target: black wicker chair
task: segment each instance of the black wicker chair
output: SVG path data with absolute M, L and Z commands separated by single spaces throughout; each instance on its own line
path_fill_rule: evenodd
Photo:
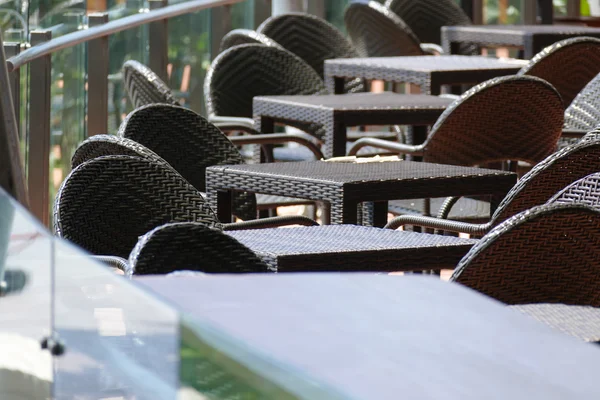
M 428 138 L 423 144 L 415 146 L 368 138 L 357 140 L 348 153 L 354 156 L 361 148 L 369 146 L 393 152 L 423 156 L 423 161 L 436 163 L 471 166 L 485 166 L 486 164 L 505 160 L 528 162 L 534 164 L 542 160 L 556 150 L 556 143 L 562 132 L 563 116 L 562 102 L 560 96 L 552 86 L 539 78 L 510 76 L 497 78 L 483 83 L 469 90 L 447 108 L 432 128 Z M 427 209 L 431 206 L 425 201 L 395 201 L 390 203 L 392 211 L 399 214 L 414 214 L 435 215 L 436 210 Z M 479 208 L 465 207 L 464 216 L 478 220 L 489 216 L 480 216 L 476 212 Z M 440 207 L 442 203 L 438 201 L 435 206 Z M 458 208 L 465 206 L 463 201 Z
M 370 1 L 366 3 L 351 3 L 345 11 L 344 18 L 347 32 L 361 57 L 384 57 L 425 55 L 426 51 L 422 48 L 419 40 L 409 27 L 394 13 L 376 1 Z M 436 49 L 441 53 L 441 48 Z
M 575 203 L 578 204 L 583 204 L 600 211 L 600 173 L 596 172 L 574 182 L 559 192 L 548 201 L 548 203 L 569 204 Z
M 477 243 L 461 261 L 450 279 L 508 304 L 549 303 L 559 303 L 600 307 L 600 212 L 587 206 L 579 204 L 548 204 L 535 207 L 512 217 L 496 227 Z
M 393 229 L 406 225 L 414 225 L 448 231 L 469 233 L 479 236 L 486 233 L 495 226 L 514 215 L 535 206 L 544 204 L 559 191 L 576 180 L 600 170 L 600 140 L 590 134 L 590 140 L 585 140 L 562 149 L 546 158 L 520 179 L 500 204 L 492 216 L 484 223 L 479 224 L 445 219 L 454 217 L 451 211 L 449 216 L 448 213 L 452 206 L 451 202 L 445 204 L 437 218 L 418 216 L 404 215 L 396 218 L 388 223 L 387 227 Z M 472 199 L 463 199 L 467 202 L 480 202 Z M 469 208 L 468 203 L 465 208 Z
M 568 107 L 577 95 L 600 71 L 600 39 L 588 37 L 577 37 L 560 41 L 547 47 L 531 59 L 529 63 L 519 71 L 517 75 L 527 75 L 534 76 L 544 79 L 555 87 L 563 98 L 564 108 Z
M 141 144 L 155 152 L 166 161 L 199 191 L 205 191 L 205 168 L 215 165 L 244 163 L 243 157 L 235 146 L 219 129 L 192 110 L 166 104 L 151 104 L 137 109 L 130 113 L 120 126 L 118 135 Z M 244 220 L 255 219 L 257 211 L 272 209 L 278 206 L 314 204 L 309 200 L 243 193 L 237 193 L 234 199 L 234 215 Z M 274 139 L 279 138 L 289 142 L 289 135 L 259 135 L 268 137 L 271 143 L 275 143 Z M 319 150 L 315 148 L 317 157 L 322 157 Z
M 222 52 L 232 47 L 245 44 L 261 44 L 269 46 L 281 47 L 276 41 L 261 33 L 247 29 L 234 29 L 226 34 L 221 41 L 219 51 Z
M 180 270 L 200 271 L 210 273 L 237 273 L 266 272 L 270 271 L 266 264 L 257 257 L 255 253 L 232 237 L 224 233 L 219 229 L 211 228 L 203 224 L 194 222 L 166 224 L 153 229 L 140 238 L 129 256 L 127 275 L 139 274 L 164 274 Z
M 564 126 L 565 130 L 570 130 L 589 131 L 600 126 L 600 73 L 594 77 L 577 95 L 565 111 L 565 121 Z
M 54 227 L 57 235 L 71 241 L 94 254 L 124 257 L 128 257 L 139 237 L 157 226 L 172 222 L 197 222 L 212 227 L 229 230 L 273 227 L 294 224 L 303 224 L 314 225 L 315 221 L 302 217 L 279 217 L 222 225 L 199 192 L 170 166 L 157 161 L 126 155 L 97 157 L 81 164 L 71 171 L 59 189 L 54 204 Z
M 409 26 L 421 42 L 428 43 L 441 44 L 441 26 L 466 25 L 471 25 L 472 21 L 454 0 L 387 0 L 384 5 L 391 10 Z M 471 55 L 480 52 L 476 46 L 469 44 L 463 44 L 459 50 L 460 54 Z
M 302 59 L 316 71 L 320 76 L 324 78 L 324 63 L 326 59 L 359 57 L 359 54 L 350 41 L 335 27 L 326 21 L 313 15 L 304 13 L 288 13 L 270 17 L 257 28 L 257 32 L 267 36 Z M 349 93 L 364 91 L 364 86 L 361 79 L 355 79 L 348 82 L 345 87 L 345 91 Z

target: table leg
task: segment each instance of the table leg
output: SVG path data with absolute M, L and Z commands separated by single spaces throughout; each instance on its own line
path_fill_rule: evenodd
M 262 133 L 274 133 L 275 127 L 274 119 L 264 116 L 260 116 L 258 119 L 259 126 L 256 128 Z M 274 162 L 273 149 L 273 145 L 265 145 L 257 147 L 263 150 L 260 153 L 260 163 L 269 162 Z M 256 159 L 256 152 L 254 152 L 255 161 Z
M 334 121 L 333 126 L 333 137 L 331 143 L 331 148 L 327 148 L 330 146 L 326 146 L 325 151 L 326 152 L 325 157 L 337 157 L 346 155 L 347 129 L 346 124 Z
M 337 94 L 343 94 L 344 92 L 345 82 L 345 78 L 335 77 L 334 78 L 334 93 Z
M 379 202 L 375 202 L 373 206 L 373 226 L 378 227 L 384 227 L 387 223 L 388 205 L 388 201 L 381 201 Z
M 344 199 L 342 203 L 342 210 L 341 221 L 338 220 L 340 216 L 336 216 L 332 211 L 332 223 L 353 224 L 357 224 L 358 222 L 357 208 L 359 203 L 356 201 L 349 201 Z M 332 203 L 332 208 L 334 205 Z
M 217 217 L 221 223 L 232 223 L 232 192 L 228 190 L 217 190 L 216 193 L 217 213 Z
M 450 54 L 459 54 L 460 52 L 460 43 L 458 42 L 450 42 L 449 49 L 450 47 Z

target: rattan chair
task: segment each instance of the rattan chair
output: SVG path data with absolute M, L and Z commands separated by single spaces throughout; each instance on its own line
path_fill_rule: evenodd
M 147 159 L 125 155 L 117 155 L 94 158 L 77 166 L 64 180 L 57 194 L 54 205 L 54 228 L 58 236 L 71 241 L 94 254 L 127 258 L 137 241 L 138 237 L 158 226 L 172 222 L 198 222 L 207 226 L 229 230 L 273 227 L 292 224 L 303 224 L 314 225 L 316 222 L 303 217 L 278 217 L 224 225 L 220 223 L 200 192 L 196 189 L 172 168 L 163 163 Z
M 350 41 L 334 26 L 325 20 L 313 15 L 304 13 L 289 13 L 273 16 L 264 21 L 257 29 L 258 32 L 267 36 L 302 59 L 316 71 L 320 76 L 324 78 L 324 60 L 339 58 L 352 58 L 359 57 L 359 54 Z M 346 83 L 345 91 L 349 93 L 364 91 L 364 86 L 361 79 L 355 79 Z
M 408 25 L 421 42 L 428 43 L 441 44 L 441 27 L 445 26 L 462 25 L 472 25 L 471 20 L 454 0 L 387 0 L 384 5 L 392 11 Z M 480 52 L 476 46 L 469 44 L 462 44 L 459 50 L 460 54 L 471 55 Z
M 564 126 L 565 130 L 572 130 L 589 131 L 600 126 L 600 73 L 594 77 L 577 95 L 565 111 L 565 119 Z
M 575 305 L 600 306 L 600 212 L 582 204 L 548 204 L 535 207 L 512 217 L 496 227 L 477 243 L 461 261 L 450 279 L 508 304 L 549 303 L 561 303 Z
M 206 191 L 205 172 L 207 166 L 244 163 L 244 159 L 234 144 L 216 127 L 194 111 L 181 107 L 165 104 L 151 104 L 137 109 L 128 115 L 119 128 L 118 135 L 141 144 L 155 152 L 166 161 L 199 191 Z M 237 193 L 234 197 L 234 215 L 244 220 L 255 219 L 257 211 L 272 209 L 280 206 L 313 204 L 313 202 L 303 199 L 296 199 L 277 196 L 257 195 L 246 193 Z M 281 138 L 288 142 L 289 135 L 273 134 L 275 135 L 261 135 L 273 140 L 269 143 L 276 143 L 275 138 Z M 319 150 L 315 147 L 316 157 L 323 157 Z
M 252 251 L 232 237 L 224 233 L 219 229 L 211 228 L 203 224 L 194 222 L 166 224 L 155 228 L 140 238 L 129 256 L 127 275 L 156 274 L 165 274 L 179 270 L 200 271 L 210 273 L 237 273 L 266 272 L 270 271 L 266 264 Z
M 560 41 L 547 47 L 531 59 L 529 63 L 519 71 L 517 75 L 526 75 L 539 77 L 547 81 L 555 87 L 561 95 L 564 103 L 564 108 L 568 107 L 577 95 L 600 71 L 600 39 L 588 37 L 578 37 Z
M 574 182 L 557 193 L 547 203 L 569 204 L 573 203 L 585 205 L 600 211 L 600 173 L 596 172 Z
M 600 170 L 600 140 L 591 134 L 589 139 L 564 148 L 548 157 L 536 165 L 527 174 L 523 176 L 502 201 L 492 216 L 484 223 L 479 224 L 452 220 L 453 215 L 450 211 L 452 203 L 445 204 L 437 218 L 418 216 L 404 215 L 396 218 L 389 222 L 387 227 L 393 229 L 406 225 L 415 225 L 430 228 L 481 235 L 486 233 L 495 226 L 514 215 L 535 206 L 543 204 L 558 192 L 576 180 Z M 472 199 L 463 199 L 467 202 L 480 202 Z M 464 208 L 469 208 L 468 203 Z
M 507 160 L 528 162 L 534 164 L 542 160 L 556 150 L 556 143 L 562 132 L 563 116 L 562 102 L 560 96 L 552 86 L 539 78 L 520 76 L 510 76 L 489 80 L 469 90 L 447 108 L 432 128 L 429 136 L 423 144 L 415 146 L 368 138 L 357 140 L 348 153 L 354 156 L 361 148 L 369 146 L 393 152 L 423 156 L 423 161 L 436 163 L 471 166 L 482 166 L 489 163 Z M 427 210 L 428 202 L 402 201 L 391 202 L 402 214 L 411 213 L 415 214 L 436 215 L 436 210 Z M 468 209 L 464 211 L 467 216 L 475 210 Z
M 365 57 L 381 57 L 425 55 L 426 53 L 417 37 L 404 21 L 383 5 L 375 1 L 370 1 L 366 3 L 351 3 L 346 9 L 344 16 L 346 29 L 352 41 L 360 56 Z
M 244 44 L 261 44 L 269 46 L 281 47 L 276 41 L 261 33 L 247 29 L 234 29 L 226 34 L 222 39 L 220 45 L 219 52 L 222 52 L 232 47 Z

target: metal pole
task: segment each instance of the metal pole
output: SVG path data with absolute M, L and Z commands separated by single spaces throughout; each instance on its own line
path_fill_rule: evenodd
M 528 25 L 532 25 L 537 24 L 537 2 L 534 0 L 521 0 L 521 7 L 523 18 L 523 24 Z
M 272 15 L 277 15 L 286 13 L 291 12 L 305 12 L 305 7 L 304 0 L 276 0 L 272 2 Z
M 108 132 L 108 85 L 109 63 L 109 46 L 108 37 L 102 37 L 88 42 L 88 48 L 87 57 L 88 61 L 87 100 L 87 135 L 91 136 L 99 134 L 104 134 Z M 107 13 L 95 13 L 89 15 L 89 26 L 92 27 L 107 23 L 109 19 Z
M 554 20 L 553 0 L 537 0 L 539 13 L 541 24 L 545 24 L 549 25 L 553 24 Z
M 581 4 L 580 0 L 567 0 L 567 16 L 572 17 L 579 17 L 581 12 Z
M 227 5 L 211 9 L 211 59 L 214 59 L 218 54 L 222 37 L 231 30 L 231 6 Z
M 12 94 L 15 116 L 17 123 L 17 127 L 19 134 L 20 138 L 22 133 L 21 133 L 19 121 L 20 121 L 20 113 L 21 97 L 20 99 L 21 84 L 20 80 L 21 78 L 20 71 L 18 70 L 10 74 L 9 75 L 10 87 Z M 4 47 L 5 53 L 8 58 L 16 56 L 20 52 L 21 48 L 21 44 L 19 43 L 9 42 L 11 43 L 4 43 Z
M 31 62 L 29 71 L 30 75 L 29 95 L 30 105 L 29 137 L 28 174 L 28 185 L 30 197 L 30 210 L 43 224 L 48 225 L 49 221 L 49 177 L 50 130 L 51 90 L 51 55 L 47 55 Z M 31 31 L 31 45 L 34 46 L 51 40 L 51 31 Z
M 272 2 L 271 0 L 255 0 L 254 5 L 254 28 L 256 28 L 264 21 L 271 16 Z
M 22 161 L 19 145 L 19 138 L 17 122 L 7 67 L 3 41 L 1 31 L 0 34 L 0 75 L 0 85 L 3 89 L 0 97 L 0 185 L 10 194 L 25 206 L 28 206 L 28 200 Z
M 149 24 L 149 66 L 164 82 L 168 81 L 167 65 L 168 65 L 168 19 L 163 19 Z M 149 0 L 150 10 L 154 10 L 168 6 L 168 0 Z

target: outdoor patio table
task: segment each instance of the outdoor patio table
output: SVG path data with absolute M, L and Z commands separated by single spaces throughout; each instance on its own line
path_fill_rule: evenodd
M 331 222 L 337 224 L 354 224 L 358 223 L 357 206 L 362 202 L 375 202 L 373 213 L 374 226 L 384 226 L 387 219 L 387 201 L 397 199 L 430 198 L 467 195 L 491 195 L 492 209 L 516 183 L 517 177 L 514 173 L 495 170 L 407 161 L 401 161 L 358 163 L 316 161 L 308 162 L 271 163 L 247 165 L 222 165 L 209 167 L 206 171 L 206 184 L 208 200 L 222 222 L 231 222 L 231 207 L 232 191 L 244 191 L 309 199 L 328 203 L 330 207 Z
M 227 233 L 254 251 L 274 272 L 292 272 L 359 271 L 404 271 L 454 269 L 458 263 L 477 241 L 473 239 L 384 229 L 354 225 L 327 225 L 310 227 L 286 228 L 284 240 L 279 228 L 267 229 L 232 231 Z
M 306 274 L 207 275 L 198 277 L 142 276 L 133 281 L 159 295 L 181 311 L 185 322 L 181 341 L 200 351 L 184 353 L 190 361 L 181 365 L 180 375 L 190 376 L 215 393 L 225 393 L 238 398 L 354 399 L 359 400 L 435 399 L 456 400 L 506 399 L 517 400 L 599 399 L 600 395 L 597 372 L 600 367 L 600 348 L 577 340 L 510 309 L 498 302 L 462 286 L 423 276 L 393 276 L 369 274 Z
M 382 93 L 369 93 L 338 95 L 306 96 L 273 96 L 255 97 L 253 101 L 253 112 L 257 129 L 263 132 L 273 132 L 275 122 L 297 121 L 321 124 L 325 129 L 326 135 L 324 139 L 324 156 L 329 157 L 342 156 L 346 153 L 347 127 L 365 125 L 432 125 L 453 100 L 436 96 L 422 95 L 406 95 L 388 92 Z
M 530 59 L 547 46 L 564 39 L 580 36 L 588 36 L 600 38 L 600 29 L 592 27 L 569 25 L 474 25 L 472 26 L 448 26 L 442 27 L 442 45 L 445 52 L 454 54 L 458 52 L 459 44 L 464 43 L 473 43 L 485 47 L 499 47 L 503 46 L 518 47 L 524 49 L 524 59 Z
M 330 92 L 342 93 L 344 84 L 346 78 L 361 78 L 397 82 L 412 83 L 420 86 L 423 94 L 440 95 L 442 85 L 477 84 L 496 77 L 515 74 L 526 63 L 522 60 L 510 59 L 501 59 L 479 56 L 444 55 L 442 56 L 419 56 L 354 58 L 326 60 L 324 72 L 326 87 Z

